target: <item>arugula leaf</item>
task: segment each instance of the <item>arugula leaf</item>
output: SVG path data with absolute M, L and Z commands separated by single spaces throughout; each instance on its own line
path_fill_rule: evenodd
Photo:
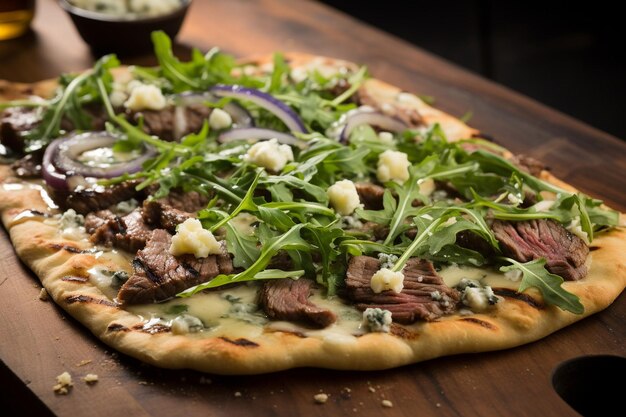
M 257 273 L 253 278 L 257 280 L 276 279 L 283 279 L 287 278 L 296 279 L 304 275 L 304 270 L 285 271 L 278 269 L 267 269 Z
M 258 240 L 253 236 L 248 236 L 243 234 L 236 230 L 230 222 L 225 224 L 226 232 L 226 240 L 228 252 L 233 254 L 233 265 L 238 268 L 248 268 L 259 258 L 260 250 L 258 247 Z
M 405 222 L 406 218 L 413 215 L 418 210 L 412 205 L 415 200 L 424 201 L 424 197 L 420 192 L 420 188 L 418 182 L 419 174 L 416 168 L 410 167 L 410 178 L 401 186 L 394 183 L 389 184 L 395 191 L 398 196 L 398 201 L 397 206 L 389 225 L 389 232 L 383 244 L 388 245 L 392 243 L 400 233 L 404 232 L 409 227 Z
M 314 227 L 308 224 L 303 231 L 303 237 L 314 245 L 321 257 L 320 262 L 322 266 L 322 273 L 318 280 L 319 283 L 325 285 L 329 296 L 335 295 L 338 284 L 330 272 L 331 265 L 341 253 L 334 242 L 345 234 L 341 229 L 334 227 Z
M 178 294 L 179 297 L 189 297 L 200 291 L 207 289 L 229 284 L 255 280 L 258 279 L 265 279 L 262 274 L 260 278 L 256 278 L 258 274 L 264 270 L 270 262 L 273 256 L 277 254 L 279 250 L 293 250 L 310 251 L 312 246 L 300 237 L 300 232 L 304 225 L 300 224 L 295 226 L 286 233 L 271 238 L 264 243 L 258 258 L 249 268 L 244 271 L 237 274 L 225 275 L 219 275 L 210 281 L 190 288 Z M 273 276 L 269 278 L 281 278 Z
M 518 270 L 522 272 L 523 276 L 518 292 L 522 292 L 531 287 L 536 287 L 541 293 L 545 302 L 575 314 L 584 314 L 584 307 L 577 296 L 565 290 L 562 286 L 564 280 L 559 276 L 548 272 L 545 268 L 546 260 L 542 258 L 525 263 L 521 263 L 511 258 L 502 258 L 512 265 L 500 267 L 500 271 L 505 272 L 513 270 Z
M 162 31 L 154 31 L 151 36 L 154 47 L 154 51 L 164 77 L 168 79 L 174 87 L 174 91 L 182 91 L 192 89 L 200 89 L 201 85 L 196 79 L 195 75 L 190 70 L 194 67 L 188 63 L 183 64 L 175 57 L 172 51 L 172 46 L 170 38 Z
M 354 211 L 358 217 L 364 220 L 374 222 L 384 226 L 389 225 L 394 216 L 397 211 L 397 206 L 398 204 L 396 200 L 393 196 L 391 190 L 386 189 L 383 195 L 383 210 L 367 210 L 358 208 Z

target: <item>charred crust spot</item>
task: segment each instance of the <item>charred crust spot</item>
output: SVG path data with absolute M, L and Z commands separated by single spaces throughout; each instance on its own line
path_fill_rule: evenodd
M 494 293 L 497 295 L 508 298 L 512 298 L 526 303 L 532 307 L 538 309 L 543 309 L 546 307 L 543 303 L 536 300 L 532 297 L 526 294 L 517 292 L 517 291 L 506 288 L 493 288 Z
M 107 331 L 110 332 L 126 332 L 130 330 L 130 329 L 123 325 L 118 323 L 112 323 L 107 327 Z
M 142 324 L 137 324 L 132 327 L 132 329 L 146 333 L 153 334 L 169 332 L 172 330 L 169 326 L 157 323 L 148 327 Z
M 221 337 L 219 338 L 223 340 L 226 342 L 230 343 L 234 345 L 245 347 L 257 347 L 260 346 L 256 343 L 244 338 L 239 338 L 234 340 L 226 337 Z
M 417 338 L 418 334 L 409 330 L 403 326 L 400 325 L 395 323 L 392 323 L 390 327 L 390 333 L 395 336 L 399 337 L 406 340 L 413 340 Z
M 496 330 L 497 328 L 496 326 L 486 321 L 471 317 L 467 317 L 465 318 L 461 318 L 460 321 L 468 322 L 480 325 L 482 327 L 491 330 Z
M 101 299 L 97 299 L 93 297 L 84 295 L 72 295 L 65 298 L 66 304 L 83 303 L 88 303 L 104 305 L 112 307 L 117 307 L 117 305 L 109 300 Z
M 68 275 L 67 276 L 63 276 L 61 279 L 62 281 L 71 282 L 84 283 L 88 281 L 88 278 L 78 276 L 74 276 Z
M 601 247 L 597 246 L 590 246 L 589 249 L 589 251 L 595 251 L 601 249 Z
M 69 245 L 64 245 L 56 243 L 49 245 L 49 247 L 55 251 L 64 250 L 71 253 L 77 254 L 84 253 L 84 251 L 76 247 Z

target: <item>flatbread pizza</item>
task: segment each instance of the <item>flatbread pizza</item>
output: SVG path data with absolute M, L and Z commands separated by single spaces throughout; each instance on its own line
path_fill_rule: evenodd
M 195 50 L 189 62 L 181 62 L 172 54 L 168 37 L 154 33 L 158 67 L 122 67 L 114 56 L 102 57 L 91 70 L 35 84 L 0 83 L 0 138 L 4 155 L 0 171 L 0 212 L 17 254 L 34 273 L 54 301 L 110 347 L 158 367 L 194 369 L 219 374 L 257 374 L 298 367 L 367 370 L 390 368 L 448 355 L 504 349 L 535 341 L 609 306 L 626 287 L 625 235 L 622 215 L 552 176 L 538 160 L 508 152 L 462 121 L 435 108 L 419 97 L 371 76 L 366 68 L 344 60 L 294 53 L 236 60 L 216 50 L 203 54 Z

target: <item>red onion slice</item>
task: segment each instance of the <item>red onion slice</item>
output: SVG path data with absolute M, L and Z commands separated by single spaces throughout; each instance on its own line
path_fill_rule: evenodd
M 374 111 L 358 111 L 353 114 L 348 116 L 346 120 L 345 125 L 340 135 L 339 140 L 342 143 L 347 143 L 351 132 L 357 125 L 366 124 L 376 126 L 386 131 L 397 133 L 408 129 L 408 125 L 399 119 Z
M 263 140 L 277 139 L 278 142 L 303 148 L 307 146 L 307 142 L 286 133 L 264 128 L 238 128 L 229 130 L 220 134 L 218 141 L 222 143 L 227 143 L 239 140 L 245 140 L 251 142 L 255 142 Z
M 144 162 L 155 155 L 154 149 L 148 148 L 139 156 L 131 160 L 112 164 L 107 167 L 91 167 L 76 159 L 82 154 L 87 151 L 100 148 L 111 148 L 119 138 L 105 131 L 100 132 L 90 132 L 59 138 L 51 142 L 46 149 L 43 159 L 42 170 L 44 179 L 49 186 L 59 189 L 68 189 L 67 179 L 71 176 L 78 176 L 90 178 L 112 178 L 120 176 L 126 173 L 134 173 L 140 171 Z
M 286 104 L 270 95 L 256 89 L 248 88 L 236 85 L 216 85 L 210 89 L 210 92 L 220 97 L 231 97 L 243 100 L 247 100 L 252 102 L 272 113 L 282 121 L 290 131 L 295 132 L 306 133 L 307 129 L 297 113 Z

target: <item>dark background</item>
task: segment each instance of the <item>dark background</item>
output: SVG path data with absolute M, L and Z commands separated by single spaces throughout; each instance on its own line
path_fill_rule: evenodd
M 606 1 L 583 2 L 579 5 L 570 1 L 528 1 L 520 2 L 481 0 L 449 1 L 385 1 L 369 2 L 349 0 L 322 0 L 323 2 L 406 40 L 435 54 L 524 94 L 620 138 L 626 141 L 626 107 L 624 103 L 626 92 L 626 23 L 621 13 Z

